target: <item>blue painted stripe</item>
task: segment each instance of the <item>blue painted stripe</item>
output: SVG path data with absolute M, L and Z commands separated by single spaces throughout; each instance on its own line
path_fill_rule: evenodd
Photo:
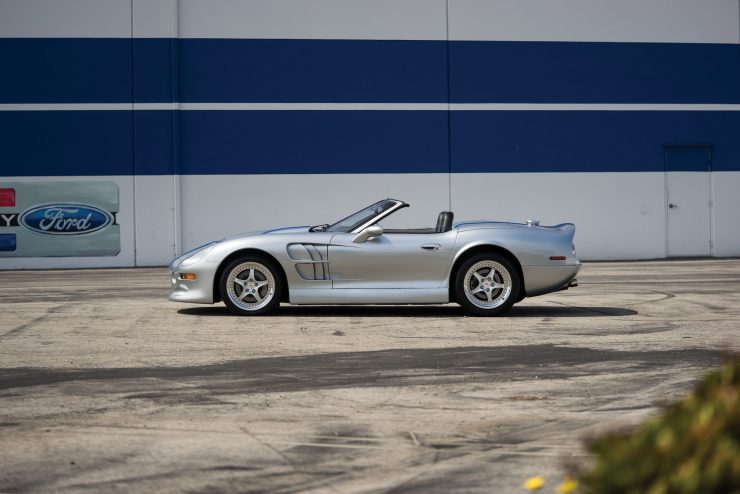
M 0 38 L 0 55 L 5 63 L 5 75 L 0 81 L 0 103 L 132 102 L 132 78 L 136 102 L 281 102 L 444 102 L 447 96 L 446 45 L 445 41 L 286 40 L 232 39 L 53 39 L 16 39 Z M 179 78 L 171 76 L 179 70 Z
M 0 234 L 0 252 L 11 252 L 16 250 L 16 234 Z
M 453 103 L 495 102 L 554 103 L 563 102 L 578 103 L 740 103 L 740 44 L 598 43 L 570 42 L 451 42 L 450 47 L 451 99 Z
M 447 100 L 446 41 L 298 40 L 232 39 L 183 39 L 179 41 L 180 101 L 187 102 L 442 102 Z
M 177 78 L 173 78 L 177 55 L 177 40 L 165 38 L 148 39 L 98 38 L 0 38 L 0 58 L 4 65 L 3 76 L 0 80 L 0 103 L 123 103 L 135 101 L 140 102 L 171 102 L 176 100 L 177 88 Z
M 2 175 L 7 176 L 55 176 L 130 175 L 134 172 L 132 150 L 132 111 L 31 111 L 27 112 L 0 112 L 0 149 L 2 153 Z
M 448 167 L 447 130 L 447 112 L 441 111 L 184 111 L 180 113 L 181 172 L 187 174 L 212 174 L 331 173 L 447 173 Z
M 450 53 L 450 96 L 453 103 L 499 102 L 552 103 L 740 103 L 740 44 L 704 44 L 462 41 L 306 40 L 230 39 L 22 39 L 0 38 L 0 55 L 4 63 L 4 74 L 0 81 L 0 103 L 67 103 L 140 102 L 294 102 L 447 103 L 447 46 Z
M 451 113 L 452 156 L 452 172 L 632 172 L 665 171 L 664 145 L 704 145 L 713 147 L 712 170 L 717 171 L 740 171 L 740 140 L 737 133 L 740 128 L 740 112 L 660 111 L 459 111 Z
M 141 103 L 157 103 L 177 101 L 179 78 L 174 75 L 177 74 L 178 40 L 166 38 L 149 39 L 145 38 L 134 38 L 133 43 L 133 63 L 134 101 Z
M 179 119 L 180 111 L 161 111 L 134 111 L 134 158 L 135 174 L 154 175 L 166 175 L 180 172 L 174 167 L 179 144 L 174 138 L 177 134 L 176 130 Z
M 699 171 L 706 172 L 711 170 L 711 158 L 712 152 L 711 148 L 702 146 L 669 146 L 665 148 L 665 157 L 666 171 L 672 172 L 677 171 L 681 172 L 686 171 Z
M 92 112 L 58 111 L 54 112 L 0 112 L 0 147 L 3 151 L 3 176 L 164 175 L 173 173 L 176 158 L 180 174 L 386 173 L 445 173 L 449 170 L 447 111 L 100 111 Z M 740 112 L 662 111 L 458 111 L 450 113 L 452 172 L 628 172 L 663 171 L 665 166 L 664 145 L 711 145 L 713 171 L 740 171 L 740 139 L 736 139 L 740 123 Z M 173 140 L 175 126 L 179 126 L 179 140 Z
M 374 173 L 448 172 L 447 133 L 447 113 L 422 111 L 179 111 L 100 111 L 90 112 L 56 111 L 52 112 L 0 112 L 0 147 L 3 151 L 3 175 L 15 176 L 130 175 L 134 173 L 142 175 L 172 174 L 174 169 L 174 154 L 179 153 L 179 173 L 188 174 Z M 179 141 L 173 143 L 173 112 L 179 120 Z M 136 139 L 132 139 L 132 112 L 136 126 Z
M 0 38 L 0 59 L 3 65 L 2 77 L 0 77 L 0 103 L 81 103 L 104 102 L 132 102 L 132 72 L 131 39 L 120 39 Z

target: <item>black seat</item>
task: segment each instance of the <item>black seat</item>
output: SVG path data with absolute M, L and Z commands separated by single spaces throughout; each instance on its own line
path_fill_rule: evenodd
M 439 215 L 435 231 L 438 233 L 443 233 L 451 230 L 452 228 L 454 215 L 453 212 L 447 211 L 442 211 Z

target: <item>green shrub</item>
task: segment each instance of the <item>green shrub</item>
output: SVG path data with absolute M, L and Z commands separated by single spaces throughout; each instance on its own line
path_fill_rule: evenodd
M 720 369 L 709 374 L 688 397 L 666 409 L 659 417 L 649 420 L 632 433 L 614 433 L 598 438 L 588 448 L 596 455 L 595 464 L 591 470 L 580 475 L 583 492 L 631 494 L 740 493 L 740 356 L 735 355 Z

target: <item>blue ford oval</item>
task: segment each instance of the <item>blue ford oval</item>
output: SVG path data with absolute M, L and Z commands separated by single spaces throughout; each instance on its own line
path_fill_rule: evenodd
M 26 210 L 20 217 L 20 223 L 27 228 L 38 233 L 54 235 L 79 235 L 92 233 L 103 229 L 113 223 L 114 218 L 110 213 L 94 206 L 79 204 L 61 203 L 63 204 L 51 204 L 39 206 Z

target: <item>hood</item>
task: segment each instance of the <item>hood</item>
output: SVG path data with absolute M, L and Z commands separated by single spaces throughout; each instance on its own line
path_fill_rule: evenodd
M 308 232 L 310 226 L 298 226 L 294 227 L 289 227 L 266 230 L 260 230 L 247 232 L 224 238 L 220 242 L 248 237 L 270 234 L 295 233 Z
M 269 230 L 263 231 L 262 234 L 270 234 L 293 233 L 305 233 L 309 231 L 310 226 L 297 226 L 293 227 L 287 227 Z

